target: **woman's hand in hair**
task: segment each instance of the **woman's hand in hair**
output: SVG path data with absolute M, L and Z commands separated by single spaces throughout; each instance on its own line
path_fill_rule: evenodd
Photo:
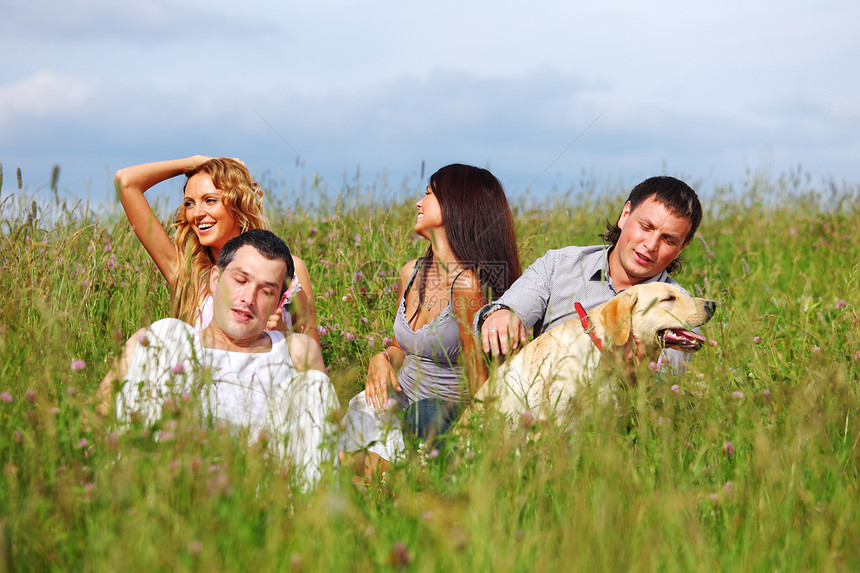
M 186 173 L 192 171 L 204 163 L 212 159 L 212 157 L 201 155 L 195 155 L 186 159 L 186 165 L 184 171 Z

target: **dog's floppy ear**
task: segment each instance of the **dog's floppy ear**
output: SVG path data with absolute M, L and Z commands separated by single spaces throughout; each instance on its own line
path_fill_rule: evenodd
M 622 292 L 607 303 L 602 310 L 602 320 L 606 337 L 614 344 L 618 346 L 624 345 L 628 340 L 631 334 L 631 329 L 632 313 L 638 298 L 634 293 Z

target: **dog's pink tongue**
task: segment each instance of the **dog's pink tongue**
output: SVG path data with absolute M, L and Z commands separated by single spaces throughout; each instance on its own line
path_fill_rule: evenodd
M 688 338 L 699 341 L 703 343 L 707 341 L 705 337 L 691 331 L 679 329 L 672 331 L 679 336 Z
M 704 344 L 706 343 L 714 347 L 718 346 L 718 342 L 714 340 L 709 340 L 705 338 L 705 337 L 691 331 L 680 329 L 676 329 L 671 332 L 676 335 L 680 339 L 686 338 L 694 340 Z

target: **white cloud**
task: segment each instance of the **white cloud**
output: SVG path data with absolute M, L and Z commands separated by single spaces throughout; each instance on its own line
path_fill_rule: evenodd
M 44 71 L 35 74 L 21 81 L 0 87 L 0 128 L 7 128 L 12 121 L 27 118 L 42 120 L 62 119 L 84 113 L 89 105 L 103 91 L 99 88 L 103 82 L 98 78 L 90 78 L 65 75 Z
M 128 44 L 150 45 L 155 42 L 181 42 L 218 35 L 227 43 L 253 32 L 257 34 L 274 31 L 271 21 L 257 19 L 252 13 L 227 7 L 222 8 L 198 1 L 189 0 L 179 3 L 163 0 L 151 0 L 144 2 L 119 2 L 108 0 L 54 0 L 40 1 L 15 0 L 3 4 L 3 17 L 0 21 L 0 33 L 7 41 L 59 45 L 96 44 L 106 42 Z

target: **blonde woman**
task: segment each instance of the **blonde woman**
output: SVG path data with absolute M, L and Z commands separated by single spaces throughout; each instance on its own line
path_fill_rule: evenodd
M 135 233 L 166 280 L 171 294 L 171 315 L 195 326 L 201 332 L 212 319 L 212 298 L 209 292 L 209 272 L 226 242 L 245 231 L 252 229 L 270 229 L 261 205 L 263 194 L 242 161 L 229 158 L 213 158 L 197 155 L 186 158 L 137 165 L 120 169 L 115 176 L 115 183 L 122 205 Z M 284 295 L 283 305 L 268 319 L 267 330 L 289 330 L 309 335 L 319 344 L 313 294 L 307 267 L 301 259 L 293 255 L 295 271 L 290 287 Z M 178 175 L 186 175 L 183 204 L 175 211 L 173 225 L 175 231 L 173 239 L 158 220 L 144 195 L 152 186 Z

